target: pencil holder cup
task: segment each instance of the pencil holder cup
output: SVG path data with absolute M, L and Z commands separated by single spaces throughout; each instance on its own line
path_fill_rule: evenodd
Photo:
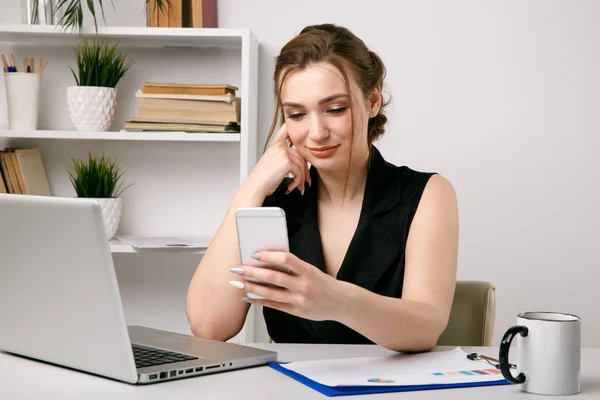
M 6 99 L 8 112 L 9 129 L 14 130 L 37 130 L 39 109 L 39 96 L 41 75 L 37 73 L 27 73 L 12 72 L 4 74 L 5 80 Z

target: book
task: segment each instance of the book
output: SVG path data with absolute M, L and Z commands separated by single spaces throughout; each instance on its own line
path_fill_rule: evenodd
M 236 101 L 230 103 L 210 101 L 198 100 L 167 99 L 138 97 L 138 107 L 151 108 L 180 109 L 200 110 L 209 111 L 231 111 L 237 114 L 240 108 L 240 99 L 236 97 Z
M 183 27 L 183 0 L 171 0 L 166 4 L 168 17 L 168 27 L 176 28 L 177 27 Z
M 6 159 L 5 155 L 6 151 L 0 151 L 0 165 L 8 193 L 15 193 L 15 190 L 12 185 L 12 181 L 6 160 Z
M 39 149 L 33 148 L 29 149 L 10 149 L 0 152 L 0 166 L 9 193 L 18 194 L 52 196 Z
M 195 28 L 218 28 L 217 5 L 217 0 L 186 0 L 191 4 L 189 26 Z
M 207 121 L 188 119 L 174 119 L 170 118 L 150 117 L 133 116 L 126 122 L 132 122 L 155 123 L 170 123 L 193 124 L 214 125 L 218 126 L 235 125 L 238 125 L 234 123 L 218 121 Z
M 182 94 L 177 94 L 161 93 L 157 94 L 149 93 L 145 93 L 139 89 L 136 93 L 137 98 L 167 99 L 195 100 L 209 101 L 230 103 L 236 100 L 236 96 L 232 94 L 218 95 L 204 95 Z
M 9 190 L 9 193 L 16 194 L 22 194 L 21 190 L 12 161 L 12 158 L 10 154 L 10 150 L 4 150 L 0 155 L 2 158 L 2 168 L 4 173 L 7 178 L 7 182 Z
M 7 193 L 7 189 L 2 175 L 1 170 L 0 171 L 0 193 Z
M 235 95 L 235 93 L 238 88 L 227 84 L 191 84 L 171 83 L 167 83 L 145 82 L 142 89 L 143 93 L 154 94 L 179 94 L 202 95 L 222 95 L 231 94 Z
M 164 11 L 160 11 L 156 5 L 156 0 L 148 0 L 147 5 L 147 27 L 166 27 L 217 28 L 218 24 L 217 11 L 217 0 L 170 0 L 165 6 Z
M 30 148 L 26 149 L 15 149 L 13 154 L 18 169 L 17 173 L 23 194 L 46 196 L 52 196 L 52 195 L 45 169 L 39 149 L 35 148 Z
M 172 108 L 158 108 L 138 107 L 140 117 L 154 117 L 174 119 L 185 119 L 199 121 L 210 121 L 229 122 L 231 123 L 240 121 L 240 113 L 235 111 L 220 111 L 192 110 Z
M 124 126 L 126 130 L 141 131 L 172 131 L 195 132 L 238 133 L 240 130 L 239 125 L 235 124 L 223 125 L 198 124 L 182 123 L 169 123 L 147 122 L 126 121 Z
M 14 174 L 14 178 L 19 189 L 18 189 L 20 194 L 28 194 L 26 189 L 24 180 L 22 172 L 20 168 L 16 154 L 12 149 L 9 153 L 10 161 L 12 165 L 12 173 Z

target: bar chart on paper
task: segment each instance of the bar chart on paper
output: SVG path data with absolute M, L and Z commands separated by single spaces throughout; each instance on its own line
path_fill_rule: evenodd
M 500 371 L 496 369 L 478 369 L 476 370 L 451 371 L 447 372 L 434 372 L 433 375 L 436 376 L 451 376 L 455 375 L 459 376 L 463 375 L 470 376 L 500 375 L 502 375 Z

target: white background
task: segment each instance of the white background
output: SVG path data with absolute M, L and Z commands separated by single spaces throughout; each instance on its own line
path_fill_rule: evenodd
M 494 345 L 499 343 L 503 332 L 515 322 L 518 311 L 552 310 L 579 314 L 583 320 L 583 346 L 600 347 L 599 257 L 596 243 L 600 237 L 600 163 L 597 156 L 600 146 L 600 1 L 518 0 L 487 1 L 477 0 L 432 1 L 340 0 L 333 1 L 223 0 L 218 1 L 220 28 L 250 28 L 260 41 L 259 112 L 259 148 L 264 142 L 273 114 L 272 87 L 273 60 L 281 46 L 307 25 L 326 22 L 338 23 L 351 29 L 382 57 L 388 69 L 387 88 L 392 95 L 387 136 L 376 144 L 389 161 L 417 169 L 442 173 L 456 186 L 460 209 L 460 246 L 458 279 L 491 280 L 497 287 L 497 313 Z M 149 314 L 146 321 L 157 327 L 166 327 L 165 316 L 172 312 L 175 328 L 186 330 L 182 309 L 187 284 L 198 258 L 189 256 L 137 258 L 133 255 L 118 255 L 119 279 L 124 291 L 124 300 L 130 310 L 144 304 L 145 297 L 159 296 L 167 284 L 182 295 L 168 298 L 154 321 Z M 144 26 L 143 0 L 121 0 L 106 11 L 109 26 Z M 24 22 L 19 0 L 0 0 L 0 23 Z

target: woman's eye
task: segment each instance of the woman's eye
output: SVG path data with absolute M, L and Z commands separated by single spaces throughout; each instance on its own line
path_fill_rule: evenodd
M 330 109 L 327 111 L 331 114 L 341 114 L 346 111 L 348 107 L 340 107 L 338 108 Z
M 305 115 L 302 113 L 292 113 L 287 115 L 287 118 L 294 120 L 297 120 L 303 117 Z

